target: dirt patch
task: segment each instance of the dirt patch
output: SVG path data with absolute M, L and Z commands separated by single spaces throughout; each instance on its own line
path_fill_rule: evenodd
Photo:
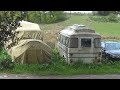
M 118 36 L 102 36 L 102 39 L 113 39 L 120 40 L 120 37 Z
M 43 41 L 49 45 L 50 47 L 54 48 L 56 43 L 57 43 L 57 33 L 60 31 L 58 30 L 48 30 L 43 32 L 44 37 Z

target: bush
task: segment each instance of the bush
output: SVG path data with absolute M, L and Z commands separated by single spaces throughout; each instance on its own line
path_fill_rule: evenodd
M 4 59 L 6 60 L 1 60 L 0 64 L 0 68 L 1 70 L 6 69 L 13 69 L 15 64 L 10 60 L 8 59 Z
M 108 17 L 109 22 L 118 22 L 117 16 L 115 14 L 111 13 Z
M 44 23 L 49 24 L 50 23 L 54 23 L 66 20 L 67 19 L 67 15 L 64 13 L 62 12 L 64 11 L 51 11 L 47 12 L 43 11 L 30 11 L 28 15 L 29 19 L 28 17 L 28 21 L 30 21 L 36 23 Z
M 64 65 L 65 61 L 64 58 L 60 56 L 58 50 L 57 49 L 53 49 L 52 56 L 52 63 L 63 63 Z
M 107 22 L 107 19 L 105 17 L 101 16 L 94 16 L 92 17 L 93 16 L 89 17 L 90 19 L 98 22 Z
M 119 20 L 116 15 L 111 13 L 110 15 L 106 16 L 90 16 L 89 18 L 94 21 L 99 22 L 118 22 Z
M 14 67 L 14 63 L 12 62 L 11 58 L 8 54 L 4 48 L 0 48 L 0 67 L 1 71 L 3 69 L 12 69 Z

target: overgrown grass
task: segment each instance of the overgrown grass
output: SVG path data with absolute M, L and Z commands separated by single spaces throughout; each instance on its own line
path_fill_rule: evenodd
M 15 64 L 14 68 L 9 69 L 9 68 L 4 69 L 0 69 L 1 74 L 2 73 L 6 73 L 21 74 L 29 74 L 44 75 L 72 75 L 87 74 L 119 74 L 120 72 L 120 61 L 113 62 L 107 61 L 105 61 L 101 64 L 82 64 L 81 62 L 75 63 L 77 64 L 70 65 L 64 62 L 64 59 L 59 56 L 56 49 L 54 49 L 53 52 L 52 59 L 52 63 L 50 64 L 29 64 L 31 65 L 23 64 Z M 2 54 L 2 57 L 4 57 L 3 55 L 5 54 Z M 9 60 L 9 57 L 5 57 L 8 58 Z M 1 54 L 0 56 L 1 58 Z

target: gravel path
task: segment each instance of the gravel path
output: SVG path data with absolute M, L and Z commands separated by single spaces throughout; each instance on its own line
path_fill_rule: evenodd
M 0 74 L 0 79 L 120 79 L 120 75 L 116 74 L 108 75 L 109 74 L 103 75 L 82 75 L 68 76 L 60 76 L 62 75 L 54 76 L 38 76 L 34 75 L 20 74 Z

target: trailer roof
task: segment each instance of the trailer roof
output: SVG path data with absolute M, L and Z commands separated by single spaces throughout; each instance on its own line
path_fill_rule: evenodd
M 84 25 L 80 24 L 81 25 L 77 24 L 73 24 L 75 25 L 69 26 L 61 31 L 59 32 L 66 35 L 72 35 L 85 34 L 90 34 L 91 36 L 91 34 L 95 35 L 97 35 L 95 34 L 100 35 L 94 32 L 96 31 L 89 28 Z

